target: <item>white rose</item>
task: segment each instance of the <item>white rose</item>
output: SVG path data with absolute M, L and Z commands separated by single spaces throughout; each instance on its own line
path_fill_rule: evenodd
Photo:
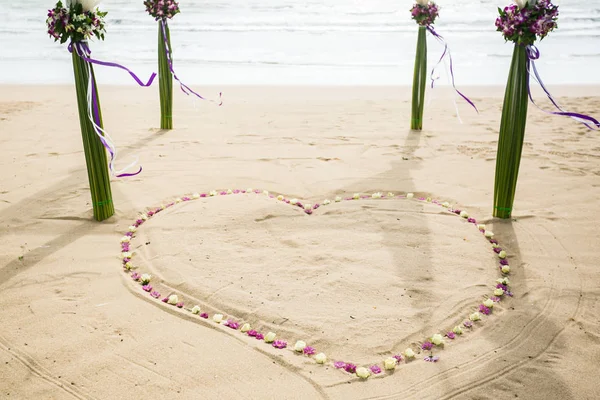
M 492 244 L 492 248 L 498 248 L 501 246 L 499 244 L 493 243 Z
M 245 192 L 249 193 L 253 192 L 253 189 L 251 188 L 249 188 L 245 190 L 247 191 Z
M 310 204 L 305 204 L 304 207 L 305 210 L 309 210 L 312 209 L 312 205 Z
M 371 374 L 369 370 L 367 368 L 363 367 L 360 367 L 356 369 L 356 375 L 359 377 L 363 379 L 367 379 Z
M 510 283 L 509 278 L 505 277 L 503 278 L 498 278 L 496 282 L 506 285 L 509 285 Z
M 127 262 L 125 265 L 125 269 L 128 270 L 129 270 L 133 269 L 133 264 L 131 262 Z
M 178 296 L 175 294 L 168 296 L 168 299 L 167 303 L 171 305 L 176 305 L 179 301 Z
M 448 208 L 450 207 L 450 203 L 448 202 L 443 202 L 442 205 L 443 207 Z
M 101 1 L 102 0 L 67 0 L 67 5 L 75 4 L 77 3 L 81 3 L 83 8 L 83 11 L 90 11 L 94 9 Z
M 416 3 L 422 6 L 427 6 L 429 2 L 429 0 L 416 0 Z
M 328 199 L 325 199 L 323 203 L 323 205 L 328 205 L 332 202 Z
M 463 332 L 462 326 L 458 325 L 453 328 L 453 332 L 458 335 L 461 335 Z
M 120 241 L 122 243 L 129 243 L 131 239 L 130 238 L 129 236 L 123 236 Z
M 461 217 L 466 219 L 466 218 L 470 217 L 469 216 L 468 212 L 464 211 L 461 211 L 460 215 Z
M 440 334 L 434 334 L 431 338 L 431 342 L 434 344 L 438 346 L 443 344 L 444 343 L 443 336 Z
M 495 289 L 493 293 L 494 293 L 495 296 L 500 296 L 504 295 L 504 290 L 502 288 L 498 288 L 496 289 Z
M 478 224 L 477 227 L 479 230 L 484 230 L 485 232 L 485 224 Z
M 151 280 L 152 276 L 151 275 L 146 273 L 147 274 L 142 274 L 140 280 L 143 285 L 144 285 L 148 284 Z
M 217 323 L 220 323 L 223 319 L 223 314 L 216 314 L 214 315 L 213 316 L 213 321 Z
M 240 329 L 241 332 L 243 333 L 248 332 L 251 328 L 250 324 L 249 323 L 245 323 L 245 325 L 244 323 Z
M 277 200 L 282 201 L 284 198 L 284 196 L 282 195 L 278 195 L 277 198 Z
M 122 252 L 122 256 L 125 260 L 125 258 L 130 258 L 132 257 L 132 253 L 130 252 Z
M 502 252 L 501 250 L 499 254 L 498 252 L 498 257 L 501 259 L 505 259 L 507 255 L 506 251 L 502 250 Z
M 335 198 L 335 202 L 341 202 L 342 200 L 343 199 L 339 196 L 336 196 Z
M 290 204 L 295 205 L 298 203 L 298 199 L 295 198 L 290 200 Z
M 432 202 L 432 198 L 431 197 L 427 197 L 426 200 L 428 202 Z
M 392 197 L 394 197 L 394 193 L 390 192 L 389 193 L 388 191 L 387 196 L 391 198 Z
M 182 199 L 180 198 L 176 198 L 174 202 L 177 203 L 181 203 L 182 201 Z
M 521 9 L 527 6 L 528 3 L 532 5 L 534 5 L 536 4 L 536 0 L 515 0 L 515 2 L 518 6 L 520 10 Z
M 353 195 L 353 199 L 356 200 L 358 200 L 360 197 L 360 193 L 354 193 Z
M 408 193 L 406 196 L 407 199 L 412 199 L 414 196 L 414 194 L 412 193 Z
M 276 336 L 276 333 L 270 332 L 268 332 L 264 337 L 264 341 L 267 343 L 271 343 L 275 340 Z
M 267 196 L 269 196 L 269 191 L 265 190 L 263 190 L 263 194 Z
M 199 306 L 197 305 L 195 305 L 191 310 L 192 313 L 195 314 L 199 314 L 201 310 Z
M 294 350 L 297 352 L 302 352 L 307 345 L 306 344 L 304 341 L 297 341 L 294 347 Z
M 483 303 L 483 305 L 489 308 L 492 308 L 494 305 L 494 301 L 488 298 L 489 299 L 486 299 Z
M 484 234 L 485 237 L 488 238 L 493 238 L 494 234 L 492 231 L 486 230 Z
M 198 199 L 200 198 L 200 194 L 198 193 L 194 193 L 192 196 L 193 199 Z
M 233 193 L 232 189 L 228 189 L 226 193 L 228 194 L 232 194 Z
M 509 273 L 510 271 L 510 267 L 507 265 L 503 265 L 501 271 L 504 273 Z
M 324 364 L 327 360 L 327 356 L 323 353 L 318 353 L 315 357 L 315 361 L 319 364 Z
M 469 317 L 470 320 L 472 321 L 476 321 L 481 320 L 481 314 L 478 312 L 473 312 Z
M 137 228 L 135 226 L 131 225 L 131 227 L 130 225 L 128 229 L 129 231 L 130 232 L 136 232 Z
M 142 214 L 139 216 L 139 220 L 140 219 L 144 221 L 146 221 L 148 218 L 147 214 Z
M 384 361 L 384 369 L 389 370 L 393 370 L 395 369 L 397 364 L 397 360 L 395 358 L 389 357 L 391 358 L 386 358 Z
M 377 193 L 373 193 L 372 196 L 372 198 L 377 199 L 377 198 L 381 198 L 382 197 L 382 193 L 378 192 Z
M 215 196 L 217 195 L 217 191 L 215 190 L 213 190 L 209 192 L 209 196 Z
M 405 357 L 408 358 L 413 358 L 415 357 L 415 353 L 414 352 L 411 348 L 407 348 L 404 352 Z

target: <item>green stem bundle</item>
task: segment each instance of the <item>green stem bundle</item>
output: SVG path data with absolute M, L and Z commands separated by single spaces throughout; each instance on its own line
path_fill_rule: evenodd
M 529 61 L 527 55 L 525 46 L 515 44 L 503 105 L 496 162 L 494 194 L 494 209 L 492 214 L 496 217 L 506 219 L 511 217 L 523 144 L 526 125 L 528 104 L 528 90 L 529 80 L 528 65 Z
M 170 41 L 170 34 L 168 25 L 165 20 L 164 25 L 167 41 L 165 42 L 163 31 L 162 21 L 158 21 L 158 51 L 159 83 L 161 114 L 161 129 L 173 129 L 172 113 L 173 107 L 173 80 L 167 56 L 167 50 L 172 61 L 172 53 Z
M 93 67 L 80 57 L 73 45 L 72 57 L 74 72 L 79 114 L 80 123 L 92 201 L 94 218 L 99 221 L 105 220 L 114 214 L 114 208 L 112 196 L 106 151 L 102 143 L 98 137 L 90 120 L 88 113 L 88 102 L 87 98 L 88 90 L 88 79 L 92 79 L 94 93 L 98 106 L 96 124 L 101 127 L 103 126 L 97 89 Z
M 414 72 L 412 94 L 411 127 L 412 130 L 422 130 L 425 93 L 427 70 L 427 47 L 426 36 L 427 28 L 423 26 L 419 26 Z

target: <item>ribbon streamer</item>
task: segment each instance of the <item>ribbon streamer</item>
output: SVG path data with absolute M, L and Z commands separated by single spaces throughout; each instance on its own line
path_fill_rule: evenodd
M 140 86 L 146 87 L 151 85 L 157 73 L 153 73 L 147 83 L 143 83 L 134 73 L 125 67 L 115 63 L 99 61 L 91 58 L 91 51 L 86 42 L 81 41 L 73 43 L 68 46 L 69 51 L 72 52 L 74 48 L 78 56 L 82 58 L 86 63 L 88 71 L 88 88 L 87 93 L 88 111 L 88 115 L 97 136 L 110 155 L 110 159 L 109 166 L 111 173 L 117 177 L 125 177 L 138 175 L 142 170 L 141 165 L 136 173 L 128 173 L 124 172 L 137 164 L 138 158 L 125 167 L 119 170 L 115 170 L 114 166 L 117 156 L 117 150 L 113 140 L 107 132 L 103 128 L 99 126 L 100 121 L 99 114 L 99 108 L 95 85 L 90 64 L 95 64 L 104 66 L 115 67 L 126 70 Z
M 196 96 L 200 99 L 209 101 L 214 102 L 213 100 L 209 100 L 197 93 L 179 79 L 176 74 L 173 67 L 173 63 L 171 57 L 171 49 L 169 41 L 167 36 L 166 29 L 166 21 L 164 18 L 160 21 L 163 35 L 163 39 L 165 43 L 165 51 L 170 71 L 175 79 L 179 82 L 180 88 L 186 95 L 190 95 L 190 93 Z M 220 100 L 222 95 L 220 91 L 219 96 Z M 222 99 L 218 105 L 221 106 L 222 104 Z
M 528 83 L 528 92 L 531 102 L 539 109 L 544 112 L 549 114 L 567 116 L 583 124 L 587 127 L 592 130 L 600 129 L 600 122 L 593 117 L 583 114 L 564 111 L 558 104 L 549 92 L 542 81 L 535 65 L 535 60 L 539 59 L 540 53 L 538 49 L 533 45 L 526 45 L 526 51 L 528 59 L 528 73 L 541 87 L 551 102 L 559 111 L 559 112 L 545 110 L 536 104 L 532 96 L 530 85 Z M 532 76 L 531 70 L 533 70 L 533 74 Z
M 444 46 L 444 50 L 441 56 L 436 65 L 432 70 L 431 75 L 431 86 L 433 89 L 436 78 L 434 78 L 435 71 L 439 65 L 444 59 L 447 54 L 449 58 L 449 64 L 451 80 L 452 85 L 455 91 L 469 104 L 474 108 L 477 113 L 480 113 L 474 103 L 457 89 L 455 85 L 455 81 L 453 69 L 453 62 L 451 54 L 448 45 L 442 36 L 440 35 L 430 26 L 427 26 L 427 30 Z

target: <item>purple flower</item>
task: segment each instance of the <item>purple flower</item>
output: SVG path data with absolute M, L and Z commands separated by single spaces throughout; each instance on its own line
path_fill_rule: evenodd
M 142 289 L 147 292 L 151 292 L 152 290 L 152 286 L 150 285 L 146 285 L 142 286 Z
M 421 345 L 421 347 L 424 350 L 431 350 L 433 346 L 433 344 L 431 342 L 427 341 Z
M 349 373 L 355 373 L 356 371 L 356 365 L 355 365 L 351 363 L 346 363 L 344 370 Z
M 482 304 L 480 304 L 479 307 L 479 312 L 484 313 L 482 314 L 489 315 L 491 313 L 491 309 Z
M 498 283 L 496 286 L 496 288 L 499 288 L 506 292 L 507 290 L 508 292 L 508 287 L 505 285 Z
M 509 263 L 507 259 L 501 259 L 500 261 L 500 265 L 509 265 Z
M 226 322 L 226 326 L 232 329 L 237 330 L 239 327 L 239 323 L 231 320 L 229 320 Z
M 181 308 L 185 305 L 184 304 L 183 302 L 178 302 L 176 305 L 176 307 Z
M 162 299 L 162 302 L 167 303 L 169 299 L 170 298 L 166 297 Z
M 377 365 L 372 365 L 371 367 L 370 365 L 370 369 L 374 374 L 378 374 L 381 373 L 381 368 Z
M 304 211 L 306 212 L 305 213 L 310 215 L 311 214 L 313 213 L 312 209 L 308 209 Z
M 253 337 L 257 337 L 255 336 L 259 333 L 255 330 L 249 330 L 247 333 L 248 336 Z
M 456 336 L 454 332 L 451 331 L 447 333 L 446 336 L 450 339 L 455 339 Z
M 493 251 L 498 254 L 499 253 L 502 251 L 502 248 L 498 247 L 494 247 L 496 248 L 493 248 Z
M 154 298 L 158 298 L 160 297 L 160 293 L 156 291 L 153 291 L 149 294 Z
M 473 326 L 473 322 L 469 320 L 468 320 L 464 322 L 463 325 L 468 328 L 471 328 Z
M 205 313 L 201 313 L 200 316 L 201 318 L 208 319 L 209 317 L 208 313 L 204 312 Z
M 424 358 L 425 361 L 430 362 L 436 362 L 440 359 L 439 358 L 438 356 L 428 356 Z
M 335 362 L 334 363 L 334 367 L 338 369 L 343 368 L 345 368 L 346 364 L 346 363 L 341 361 L 337 361 Z
M 475 223 L 477 222 L 476 219 L 472 218 L 468 218 L 468 222 L 471 223 L 477 224 Z
M 307 346 L 303 349 L 303 353 L 306 355 L 311 355 L 315 354 L 316 350 L 312 347 L 311 346 Z
M 398 354 L 398 355 L 391 356 L 395 359 L 396 359 L 397 363 L 400 363 L 403 359 L 402 355 Z
M 491 300 L 495 302 L 500 302 L 501 300 L 501 298 L 496 296 L 494 296 L 490 297 Z
M 496 239 L 489 239 L 489 242 L 492 244 L 496 244 L 497 246 L 498 242 Z
M 134 271 L 131 275 L 131 277 L 134 281 L 138 281 L 141 277 L 141 275 L 139 273 L 135 272 Z
M 286 342 L 282 340 L 275 340 L 272 344 L 273 347 L 280 349 L 282 349 L 287 347 L 287 342 Z
M 262 340 L 264 339 L 264 335 L 261 333 L 257 333 L 255 336 L 256 339 L 258 340 Z

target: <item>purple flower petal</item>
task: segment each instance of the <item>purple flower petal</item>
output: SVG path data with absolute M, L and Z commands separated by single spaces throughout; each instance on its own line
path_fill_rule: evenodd
M 337 361 L 335 362 L 334 363 L 334 367 L 339 369 L 341 368 L 345 368 L 346 364 L 346 363 L 341 361 Z
M 312 355 L 316 353 L 316 351 L 313 347 L 309 346 L 307 346 L 303 349 L 303 353 L 306 355 Z
M 372 365 L 371 367 L 370 365 L 370 369 L 374 374 L 378 374 L 381 373 L 381 368 L 377 365 Z
M 355 373 L 356 371 L 356 365 L 355 365 L 351 363 L 346 363 L 344 370 L 349 373 Z

